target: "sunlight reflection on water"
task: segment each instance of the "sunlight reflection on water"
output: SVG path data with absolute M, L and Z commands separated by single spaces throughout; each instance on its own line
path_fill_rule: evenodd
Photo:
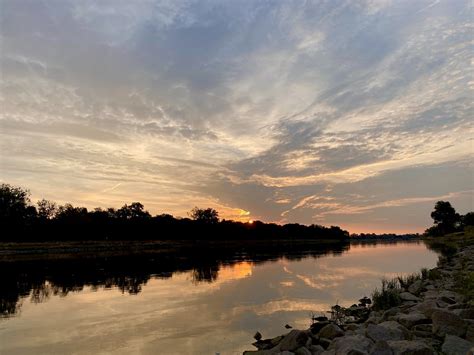
M 352 245 L 350 250 L 340 255 L 326 255 L 318 258 L 306 257 L 299 260 L 282 259 L 258 263 L 246 261 L 220 267 L 209 281 L 196 282 L 195 271 L 174 272 L 170 278 L 153 277 L 143 284 L 140 293 L 132 294 L 118 292 L 116 287 L 106 289 L 87 286 L 76 292 L 70 292 L 64 297 L 55 296 L 53 291 L 43 302 L 31 303 L 28 297 L 23 299 L 23 303 L 17 314 L 0 321 L 0 353 L 10 354 L 67 353 L 88 354 L 92 353 L 197 354 L 241 354 L 244 349 L 251 349 L 252 335 L 258 330 L 267 338 L 285 333 L 284 325 L 288 323 L 295 327 L 308 327 L 310 312 L 323 312 L 336 302 L 341 305 L 350 305 L 363 296 L 368 295 L 378 286 L 382 277 L 389 277 L 418 271 L 421 267 L 434 267 L 438 256 L 420 243 L 399 244 L 368 246 Z M 53 285 L 44 283 L 45 290 Z

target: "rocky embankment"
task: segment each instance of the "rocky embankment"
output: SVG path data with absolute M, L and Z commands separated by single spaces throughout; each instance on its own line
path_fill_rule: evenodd
M 441 256 L 437 268 L 426 270 L 417 277 L 413 277 L 399 283 L 395 290 L 391 290 L 387 298 L 390 302 L 396 301 L 397 306 L 376 309 L 375 304 L 371 307 L 364 304 L 354 305 L 346 309 L 338 310 L 345 314 L 357 315 L 344 318 L 334 317 L 334 306 L 331 319 L 319 316 L 308 330 L 292 330 L 287 334 L 271 339 L 262 340 L 260 333 L 255 334 L 257 340 L 253 345 L 259 350 L 253 351 L 245 351 L 244 355 L 290 354 L 309 355 L 375 354 L 379 355 L 392 354 L 417 355 L 440 354 L 455 355 L 474 354 L 474 301 L 471 293 L 465 291 L 463 283 L 468 283 L 472 287 L 474 272 L 474 245 L 461 247 L 450 258 Z

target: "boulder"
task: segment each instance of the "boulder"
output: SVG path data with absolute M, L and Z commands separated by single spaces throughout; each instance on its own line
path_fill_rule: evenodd
M 296 329 L 289 332 L 277 346 L 280 351 L 286 351 L 284 350 L 293 351 L 305 345 L 308 339 L 308 335 L 305 331 L 297 330 Z
M 426 300 L 426 298 L 424 301 L 419 303 L 411 308 L 412 311 L 420 312 L 421 313 L 428 317 L 431 317 L 432 313 L 437 310 L 439 309 L 439 308 L 435 299 L 430 299 Z
M 418 295 L 421 291 L 423 287 L 423 284 L 421 280 L 418 280 L 414 282 L 408 287 L 408 292 L 409 292 L 413 294 Z
M 446 305 L 444 306 L 446 307 L 457 303 L 454 298 L 449 297 L 445 296 L 440 296 L 438 299 L 438 303 L 441 307 L 441 302 Z
M 347 331 L 355 331 L 359 329 L 360 327 L 360 325 L 354 323 L 344 324 L 344 329 Z
M 467 323 L 461 318 L 455 314 L 447 311 L 441 310 L 437 310 L 432 313 L 433 329 L 433 333 L 441 337 L 445 336 L 446 334 L 459 336 L 462 337 L 466 334 L 467 328 Z
M 412 329 L 414 331 L 419 331 L 428 332 L 432 333 L 432 324 L 417 324 L 419 325 L 415 325 Z
M 320 354 L 322 355 L 336 355 L 335 350 L 326 350 L 322 353 Z
M 330 346 L 331 342 L 331 340 L 326 338 L 319 338 L 319 345 L 320 345 L 325 349 L 326 349 Z
M 469 342 L 474 342 L 474 324 L 469 324 L 466 333 L 466 340 L 471 341 Z
M 383 313 L 382 318 L 384 320 L 389 320 L 389 318 L 398 315 L 401 311 L 402 310 L 398 307 L 394 307 L 387 310 Z
M 418 297 L 409 292 L 401 292 L 400 295 L 400 299 L 403 301 L 411 301 L 418 302 L 422 300 Z
M 359 353 L 363 353 L 368 354 L 370 349 L 374 345 L 373 341 L 368 338 L 361 335 L 354 335 L 350 336 L 345 336 L 336 338 L 330 345 L 329 350 L 333 349 L 338 354 L 357 354 L 353 351 L 358 351 Z
M 398 340 L 405 340 L 410 338 L 410 332 L 402 325 L 397 322 L 393 321 L 387 321 L 377 325 L 369 324 L 366 330 L 366 336 L 373 340 L 375 342 L 379 341 Z
M 442 346 L 442 352 L 447 355 L 467 354 L 470 349 L 474 344 L 468 341 L 453 335 L 447 335 L 444 342 Z
M 312 355 L 319 355 L 324 352 L 324 348 L 322 346 L 318 345 L 311 345 L 309 348 L 310 351 Z
M 369 354 L 372 355 L 392 355 L 393 353 L 392 349 L 390 347 L 387 342 L 388 341 L 377 341 L 372 347 L 370 350 Z
M 311 351 L 305 347 L 301 347 L 297 349 L 294 353 L 296 355 L 312 355 Z
M 414 337 L 414 339 L 419 338 L 428 338 L 432 339 L 434 336 L 435 335 L 431 332 L 423 331 L 413 331 L 412 333 Z
M 330 323 L 329 321 L 320 321 L 313 323 L 310 327 L 310 329 L 313 334 L 315 334 L 319 333 L 320 330 Z
M 444 299 L 446 300 L 451 299 L 454 301 L 453 304 L 459 302 L 463 302 L 465 299 L 466 298 L 462 295 L 456 292 L 447 290 L 442 290 L 439 294 L 438 298 L 440 299 Z
M 464 319 L 474 319 L 474 309 L 472 308 L 469 308 L 465 309 L 457 309 L 453 310 L 453 313 Z
M 338 326 L 335 324 L 333 324 L 332 323 L 327 325 L 320 330 L 318 334 L 321 337 L 329 339 L 333 339 L 344 335 L 344 331 Z
M 431 355 L 435 353 L 433 348 L 432 348 L 423 341 L 413 341 L 401 340 L 399 341 L 388 341 L 388 344 L 392 350 L 394 355 Z
M 271 349 L 273 348 L 280 343 L 284 337 L 283 335 L 270 339 L 259 340 L 251 344 L 260 350 Z
M 416 325 L 420 324 L 424 324 L 431 323 L 431 319 L 424 315 L 423 313 L 419 312 L 412 312 L 408 314 L 400 314 L 400 315 L 396 317 L 396 320 L 403 325 L 408 328 L 410 328 Z

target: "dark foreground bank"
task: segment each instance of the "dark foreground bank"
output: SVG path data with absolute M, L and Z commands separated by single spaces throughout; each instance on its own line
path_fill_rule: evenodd
M 314 318 L 313 324 L 306 330 L 292 330 L 287 334 L 271 339 L 262 340 L 260 333 L 255 334 L 257 341 L 253 344 L 258 350 L 244 352 L 244 355 L 296 354 L 301 355 L 386 354 L 422 355 L 429 354 L 474 354 L 474 232 L 466 232 L 446 237 L 426 240 L 428 246 L 441 253 L 437 267 L 430 270 L 425 269 L 419 274 L 384 282 L 381 289 L 374 292 L 372 299 L 360 299 L 359 304 L 346 308 L 334 305 L 328 317 L 323 316 Z

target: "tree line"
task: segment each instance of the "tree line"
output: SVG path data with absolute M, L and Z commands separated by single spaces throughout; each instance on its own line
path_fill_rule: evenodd
M 29 190 L 4 183 L 0 185 L 0 224 L 2 231 L 0 240 L 20 241 L 25 240 L 124 240 L 151 239 L 162 240 L 185 239 L 193 240 L 204 239 L 228 240 L 235 239 L 276 239 L 280 238 L 301 239 L 320 239 L 343 240 L 349 238 L 349 233 L 337 226 L 326 227 L 313 224 L 308 226 L 295 223 L 281 225 L 259 221 L 249 223 L 220 219 L 218 211 L 212 208 L 192 208 L 187 218 L 178 218 L 168 214 L 151 215 L 140 202 L 127 203 L 120 208 L 96 208 L 92 210 L 70 204 L 59 205 L 52 201 L 44 199 L 37 201 L 36 205 L 31 203 Z

